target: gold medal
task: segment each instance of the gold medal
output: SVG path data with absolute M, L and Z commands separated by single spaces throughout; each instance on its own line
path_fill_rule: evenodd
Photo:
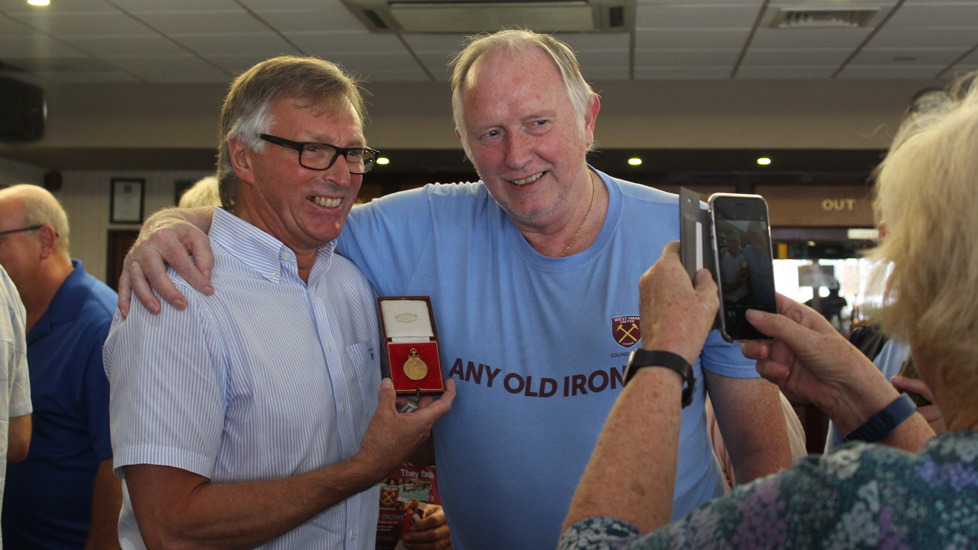
M 420 358 L 418 356 L 416 348 L 411 348 L 410 353 L 410 357 L 404 362 L 403 371 L 407 377 L 415 381 L 424 379 L 428 373 L 428 365 Z

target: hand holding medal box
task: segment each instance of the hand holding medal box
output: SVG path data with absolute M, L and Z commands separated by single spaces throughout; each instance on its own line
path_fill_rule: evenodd
M 379 297 L 378 300 L 387 354 L 389 375 L 393 383 L 396 393 L 400 395 L 438 395 L 444 392 L 445 386 L 438 345 L 438 340 L 429 296 L 414 296 L 412 297 Z

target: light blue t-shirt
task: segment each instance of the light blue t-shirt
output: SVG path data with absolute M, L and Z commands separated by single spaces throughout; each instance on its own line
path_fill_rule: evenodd
M 285 478 L 338 463 L 358 453 L 364 432 L 376 408 L 380 380 L 379 341 L 375 298 L 366 280 L 351 262 L 333 253 L 333 245 L 321 246 L 306 283 L 299 276 L 295 255 L 281 241 L 219 208 L 209 235 L 216 261 L 213 271 L 214 295 L 204 297 L 171 270 L 169 274 L 189 302 L 183 312 L 164 304 L 160 315 L 152 315 L 136 300 L 127 319 L 117 314 L 104 347 L 105 368 L 111 383 L 111 432 L 116 474 L 126 465 L 149 464 L 170 466 L 202 475 L 214 483 Z M 265 549 L 373 549 L 378 515 L 379 485 L 336 504 L 261 548 Z M 120 541 L 123 548 L 144 548 L 127 494 L 120 517 Z
M 629 353 L 638 347 L 638 280 L 660 256 L 666 242 L 678 239 L 679 216 L 677 196 L 600 174 L 609 192 L 608 214 L 598 238 L 586 251 L 564 258 L 545 257 L 533 250 L 481 183 L 435 185 L 384 197 L 352 211 L 337 247 L 361 268 L 380 295 L 431 295 L 445 375 L 456 380 L 458 395 L 450 412 L 436 423 L 434 432 L 439 488 L 456 550 L 554 547 L 573 494 L 621 385 Z M 695 400 L 683 413 L 675 507 L 676 517 L 681 517 L 696 505 L 724 492 L 705 426 L 703 378 L 699 361 L 693 366 L 698 383 Z M 713 332 L 701 357 L 709 370 L 731 377 L 757 377 L 752 362 Z

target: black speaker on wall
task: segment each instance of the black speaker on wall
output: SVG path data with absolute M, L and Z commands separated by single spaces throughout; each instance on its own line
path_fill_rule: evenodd
M 39 140 L 43 137 L 46 114 L 46 107 L 42 89 L 31 84 L 9 78 L 0 78 L 0 141 L 9 142 L 27 142 Z

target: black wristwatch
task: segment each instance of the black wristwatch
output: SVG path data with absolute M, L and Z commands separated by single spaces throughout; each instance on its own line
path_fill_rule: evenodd
M 638 370 L 647 367 L 661 367 L 670 369 L 681 375 L 684 381 L 684 386 L 681 403 L 683 408 L 689 405 L 692 401 L 696 383 L 693 373 L 693 369 L 689 362 L 680 355 L 666 351 L 651 351 L 640 348 L 631 353 L 624 381 L 625 386 Z

